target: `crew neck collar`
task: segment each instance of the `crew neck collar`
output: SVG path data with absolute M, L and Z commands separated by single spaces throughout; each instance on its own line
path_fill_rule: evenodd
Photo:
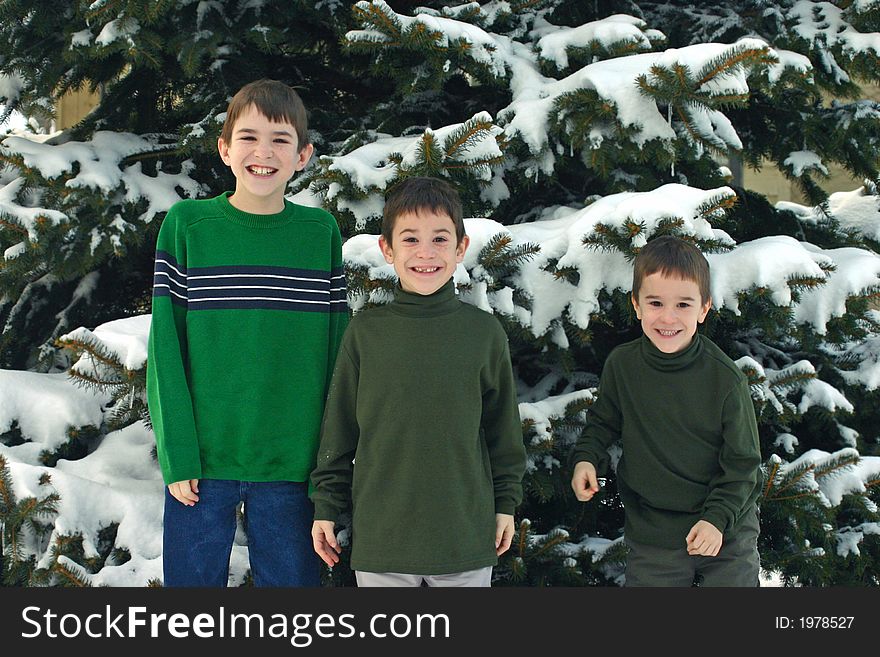
M 255 214 L 243 211 L 233 206 L 228 199 L 232 192 L 225 192 L 215 198 L 225 217 L 234 223 L 253 228 L 273 228 L 282 226 L 291 222 L 294 218 L 295 206 L 285 199 L 283 211 L 277 213 L 269 214 Z

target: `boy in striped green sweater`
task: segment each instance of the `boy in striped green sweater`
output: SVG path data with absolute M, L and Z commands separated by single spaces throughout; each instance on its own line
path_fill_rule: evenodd
M 323 405 L 339 343 L 348 321 L 339 229 L 333 217 L 323 210 L 294 204 L 283 198 L 288 180 L 308 162 L 314 147 L 309 143 L 305 108 L 295 91 L 278 81 L 260 80 L 244 86 L 231 100 L 218 144 L 219 155 L 236 177 L 235 191 L 207 200 L 182 200 L 170 209 L 158 234 L 151 329 L 149 343 L 148 400 L 166 492 L 163 540 L 164 585 L 169 586 L 225 586 L 236 524 L 236 510 L 243 501 L 251 572 L 256 586 L 318 586 L 320 565 L 311 550 L 310 527 L 313 509 L 307 495 L 307 481 L 314 464 Z

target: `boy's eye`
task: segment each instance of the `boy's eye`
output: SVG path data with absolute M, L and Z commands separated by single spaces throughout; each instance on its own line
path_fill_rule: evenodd
M 290 143 L 288 139 L 286 138 L 277 138 L 274 140 L 276 144 L 277 143 L 285 144 Z
M 662 303 L 658 301 L 654 300 L 649 302 L 649 305 L 655 307 L 661 307 L 662 305 Z
M 440 243 L 444 243 L 448 241 L 447 237 L 439 236 L 435 238 L 434 241 Z
M 417 238 L 413 237 L 407 237 L 402 239 L 404 240 L 402 241 L 409 243 L 415 243 L 417 242 Z
M 680 302 L 678 305 L 678 307 L 682 308 L 686 308 L 690 307 L 690 304 L 686 302 Z

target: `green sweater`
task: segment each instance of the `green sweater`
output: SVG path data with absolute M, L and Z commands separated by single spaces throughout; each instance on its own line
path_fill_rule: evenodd
M 461 572 L 497 564 L 494 544 L 496 512 L 511 514 L 521 501 L 525 454 L 506 333 L 494 316 L 458 300 L 451 280 L 433 295 L 422 296 L 397 289 L 394 302 L 356 314 L 345 334 L 328 396 L 317 466 L 312 476 L 315 519 L 335 521 L 351 503 L 353 520 L 351 567 L 357 570 L 430 575 Z
M 148 351 L 147 392 L 160 466 L 166 483 L 201 478 L 253 481 L 306 481 L 314 464 L 324 400 L 339 344 L 348 319 L 341 255 L 341 237 L 335 220 L 327 212 L 286 202 L 282 213 L 256 216 L 234 208 L 225 194 L 212 199 L 180 201 L 169 210 L 158 234 L 151 326 Z
M 673 548 L 684 547 L 686 534 L 700 518 L 728 534 L 760 495 L 760 452 L 755 415 L 745 375 L 712 341 L 698 334 L 684 351 L 667 355 L 656 348 L 646 336 L 619 346 L 609 355 L 602 373 L 598 398 L 591 408 L 586 428 L 572 454 L 573 462 L 590 461 L 603 473 L 608 467 L 608 447 L 618 439 L 622 440 L 622 455 L 617 468 L 618 487 L 625 510 L 625 534 L 635 542 Z

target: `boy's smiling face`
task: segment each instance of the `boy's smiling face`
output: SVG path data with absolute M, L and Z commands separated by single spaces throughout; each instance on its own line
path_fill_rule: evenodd
M 691 342 L 696 332 L 698 324 L 703 322 L 711 306 L 711 298 L 702 304 L 699 287 L 695 281 L 665 276 L 662 272 L 656 272 L 645 277 L 641 283 L 638 299 L 632 298 L 632 302 L 644 332 L 655 346 L 662 352 L 672 354 L 685 349 Z
M 289 123 L 272 121 L 260 112 L 255 105 L 251 105 L 236 119 L 229 144 L 222 139 L 218 139 L 218 148 L 222 161 L 231 168 L 236 180 L 236 190 L 229 200 L 234 207 L 255 214 L 270 214 L 280 212 L 284 206 L 283 198 L 287 183 L 295 173 L 305 167 L 314 149 L 310 144 L 300 150 L 295 127 Z
M 386 261 L 394 266 L 403 290 L 422 295 L 429 295 L 435 292 L 451 278 L 458 263 L 462 261 L 470 239 L 466 236 L 456 245 L 456 231 L 452 218 L 445 214 L 438 214 L 428 208 L 420 211 L 402 213 L 396 217 L 390 245 L 383 237 L 379 237 L 379 244 Z

